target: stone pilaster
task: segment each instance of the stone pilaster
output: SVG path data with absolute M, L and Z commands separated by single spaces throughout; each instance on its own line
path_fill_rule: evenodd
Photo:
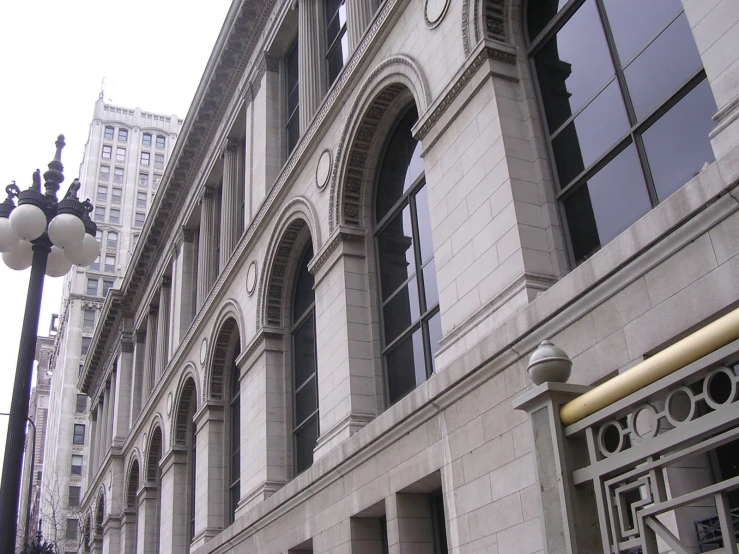
M 144 389 L 143 400 L 148 399 L 154 387 L 155 383 L 156 351 L 157 326 L 158 316 L 158 312 L 157 308 L 153 306 L 149 308 L 149 313 L 147 319 L 146 342 L 146 348 L 144 370 Z
M 320 32 L 322 28 L 319 24 L 317 5 L 317 0 L 298 0 L 298 7 L 299 14 L 298 35 L 299 85 L 299 111 L 301 135 L 306 131 L 321 101 L 324 81 L 324 65 L 320 50 L 321 39 Z
M 121 522 L 119 518 L 108 515 L 104 522 L 103 528 L 104 532 L 103 537 L 102 554 L 119 554 L 121 551 Z
M 196 230 L 184 228 L 180 232 L 179 249 L 174 259 L 173 298 L 172 306 L 171 343 L 173 350 L 179 345 L 194 317 L 196 308 L 196 296 L 197 269 L 195 240 L 196 236 Z
M 221 219 L 220 226 L 220 255 L 219 266 L 222 271 L 232 254 L 243 229 L 243 213 L 242 204 L 244 188 L 243 162 L 244 156 L 244 150 L 241 142 L 231 139 L 227 139 L 223 154 L 224 162 L 224 172 L 222 190 Z
M 138 500 L 139 504 L 138 513 L 137 538 L 137 547 L 136 552 L 140 554 L 159 554 L 159 526 L 158 489 L 154 483 L 148 483 L 141 488 L 138 494 Z
M 121 518 L 120 543 L 120 554 L 136 554 L 137 524 L 137 517 L 136 510 L 132 508 L 128 508 L 122 513 Z
M 197 283 L 197 305 L 196 312 L 203 304 L 213 284 L 215 277 L 216 260 L 215 237 L 215 226 L 216 190 L 212 187 L 204 187 L 201 202 L 201 213 L 198 252 Z
M 97 448 L 96 458 L 98 469 L 104 460 L 107 444 L 107 436 L 108 422 L 107 424 L 109 400 L 107 390 L 104 390 L 99 401 L 99 408 L 102 416 L 97 427 L 97 434 L 98 434 L 96 442 Z
M 354 51 L 362 38 L 370 23 L 376 10 L 376 0 L 350 0 L 345 3 L 347 18 L 347 29 L 350 53 Z
M 141 410 L 143 393 L 146 352 L 146 332 L 138 331 L 135 333 L 136 341 L 134 346 L 133 365 L 133 390 L 131 396 L 130 422 L 129 427 L 132 427 Z
M 99 405 L 90 408 L 90 434 L 89 457 L 87 468 L 87 479 L 90 483 L 95 474 L 97 467 L 96 455 L 97 435 L 97 424 Z
M 113 440 L 114 444 L 118 443 L 124 440 L 130 427 L 131 415 L 131 401 L 134 373 L 134 337 L 130 334 L 125 334 L 121 341 L 121 347 L 117 365 L 116 380 L 116 391 Z
M 160 545 L 162 552 L 187 552 L 188 527 L 190 523 L 188 516 L 188 505 L 190 501 L 189 473 L 187 461 L 188 455 L 186 449 L 173 448 L 161 463 L 162 471 L 161 483 L 162 497 L 162 515 Z
M 116 407 L 116 392 L 117 370 L 111 377 L 106 393 L 108 400 L 108 406 L 106 420 L 107 425 L 106 436 L 106 444 L 105 453 L 107 454 L 112 445 L 114 430 L 114 422 Z
M 171 302 L 171 278 L 165 275 L 161 281 L 157 326 L 156 359 L 154 385 L 156 385 L 163 374 L 169 360 L 169 329 Z
M 196 433 L 196 490 L 195 513 L 195 535 L 191 549 L 195 550 L 217 535 L 225 525 L 225 509 L 226 505 L 224 473 L 225 469 L 224 458 L 224 405 L 212 403 L 205 404 L 195 415 Z

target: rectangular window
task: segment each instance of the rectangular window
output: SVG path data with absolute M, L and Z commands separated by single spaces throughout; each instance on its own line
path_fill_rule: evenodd
M 87 286 L 86 291 L 87 295 L 97 296 L 98 286 L 98 280 L 89 278 L 87 280 Z
M 81 345 L 80 354 L 85 357 L 88 353 L 91 342 L 91 337 L 82 337 L 81 341 Z
M 107 235 L 107 247 L 110 248 L 116 248 L 117 246 L 117 233 L 110 231 L 109 231 Z
M 100 167 L 99 176 L 99 180 L 104 181 L 108 181 L 109 179 L 110 170 L 110 166 L 106 165 L 101 165 Z
M 149 133 L 144 133 L 142 139 L 142 146 L 149 147 L 151 147 L 152 143 L 152 135 Z
M 135 215 L 134 226 L 135 228 L 139 228 L 143 227 L 146 215 L 144 213 L 136 212 Z
M 153 184 L 153 188 L 156 190 L 160 184 L 161 183 L 162 175 L 158 174 L 154 174 Z
M 340 72 L 346 62 L 348 51 L 348 38 L 346 32 L 346 10 L 344 0 L 326 0 L 325 5 L 326 31 L 326 39 L 327 49 L 326 56 L 328 83 L 329 87 L 331 86 Z
M 98 185 L 97 190 L 96 199 L 97 201 L 106 202 L 107 200 L 108 186 L 104 185 Z
M 288 155 L 292 152 L 296 145 L 300 136 L 299 115 L 299 84 L 298 61 L 298 44 L 296 40 L 288 53 L 285 60 L 286 82 L 286 107 L 287 111 L 286 124 L 286 146 Z
M 82 467 L 83 459 L 82 455 L 74 455 L 74 453 L 71 457 L 71 475 L 82 475 Z
M 105 258 L 105 272 L 111 273 L 115 272 L 115 256 L 110 255 L 106 255 Z
M 112 155 L 112 147 L 108 145 L 104 145 L 102 148 L 102 158 L 105 159 L 111 159 Z
M 89 269 L 95 271 L 99 270 L 100 256 L 98 256 L 94 262 L 89 266 Z
M 80 503 L 81 487 L 77 486 L 70 486 L 68 496 L 68 507 L 79 507 Z
M 163 169 L 164 167 L 164 155 L 162 154 L 155 154 L 154 168 L 157 169 Z
M 111 199 L 113 203 L 120 204 L 121 202 L 122 193 L 122 189 L 114 187 L 112 190 L 112 194 Z
M 76 414 L 85 414 L 87 407 L 87 396 L 83 394 L 77 394 L 76 405 Z
M 108 140 L 113 140 L 114 136 L 114 127 L 110 126 L 106 126 L 104 132 L 104 138 Z
M 79 523 L 77 519 L 73 519 L 69 518 L 71 519 L 67 519 L 66 524 L 65 538 L 68 540 L 72 540 L 74 541 L 78 540 Z
M 116 162 L 124 162 L 125 160 L 125 155 L 126 149 L 122 147 L 117 147 L 116 150 Z
M 107 296 L 109 290 L 113 287 L 114 281 L 106 279 L 104 279 L 103 282 L 103 289 L 102 294 L 103 296 Z
M 140 186 L 148 186 L 148 174 L 146 173 L 139 173 L 139 181 L 138 181 Z
M 94 212 L 95 218 L 93 219 L 97 222 L 104 222 L 105 220 L 106 211 L 105 207 L 100 206 L 96 206 Z
M 150 153 L 148 152 L 142 152 L 141 154 L 141 158 L 140 162 L 142 166 L 149 166 L 150 164 Z
M 161 135 L 157 135 L 156 138 L 156 148 L 162 149 L 165 148 L 165 137 Z
M 120 209 L 115 208 L 110 210 L 110 214 L 109 221 L 112 224 L 119 224 L 120 222 Z
M 85 424 L 74 424 L 73 445 L 85 445 Z
M 95 322 L 95 315 L 96 310 L 88 308 L 87 307 L 84 311 L 83 324 L 84 328 L 88 328 L 90 329 L 94 328 Z
M 117 166 L 114 170 L 114 182 L 118 183 L 122 183 L 124 180 L 124 169 Z
M 126 129 L 120 128 L 118 134 L 118 138 L 119 142 L 127 142 L 128 136 L 128 130 Z
M 148 196 L 146 191 L 137 191 L 137 199 L 136 203 L 137 207 L 146 208 L 147 204 L 147 198 Z

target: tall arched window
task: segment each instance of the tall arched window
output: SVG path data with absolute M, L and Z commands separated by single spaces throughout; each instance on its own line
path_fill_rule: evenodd
M 386 376 L 386 393 L 390 404 L 395 403 L 429 377 L 433 371 L 433 359 L 441 334 L 435 264 L 423 163 L 420 156 L 421 145 L 412 135 L 411 129 L 418 119 L 416 108 L 412 108 L 402 116 L 386 144 L 375 191 L 375 237 L 379 268 L 383 331 L 383 357 Z
M 240 498 L 240 386 L 239 371 L 235 361 L 240 350 L 240 344 L 238 340 L 232 351 L 233 353 L 231 363 L 229 398 L 229 470 L 228 474 L 229 498 L 228 524 L 233 523 Z
M 697 174 L 705 163 L 715 160 L 708 137 L 716 107 L 693 37 L 680 0 L 588 0 L 577 2 L 542 0 L 529 2 L 526 17 L 529 48 L 543 107 L 545 127 L 562 216 L 566 222 L 571 258 L 576 264 L 583 261 Z
M 314 277 L 308 270 L 308 264 L 314 255 L 310 242 L 301 255 L 293 292 L 291 337 L 292 341 L 293 367 L 293 442 L 294 462 L 296 474 L 300 473 L 311 466 L 313 461 L 313 453 L 319 433 L 317 376 L 316 371 L 315 308 Z
M 125 521 L 126 526 L 122 534 L 122 539 L 125 543 L 125 549 L 122 554 L 137 554 L 137 535 L 138 513 L 138 501 L 139 479 L 139 464 L 138 460 L 134 460 L 131 466 L 127 487 L 126 506 L 127 510 L 131 512 L 133 517 Z

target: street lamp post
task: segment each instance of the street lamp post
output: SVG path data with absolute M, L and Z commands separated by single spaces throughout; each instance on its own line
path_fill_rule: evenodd
M 0 553 L 14 552 L 17 528 L 22 469 L 23 447 L 28 410 L 44 276 L 60 277 L 68 272 L 72 265 L 87 266 L 96 260 L 99 254 L 99 246 L 95 237 L 97 228 L 90 218 L 92 207 L 88 199 L 82 202 L 76 197 L 81 184 L 75 179 L 61 202 L 56 197 L 64 177 L 60 153 L 65 145 L 63 134 L 56 140 L 56 153 L 44 175 L 45 194 L 41 192 L 41 176 L 38 170 L 34 173 L 32 186 L 22 192 L 14 183 L 6 187 L 7 199 L 0 204 L 0 249 L 4 263 L 13 270 L 31 269 L 24 318 L 22 326 L 8 428 L 0 491 Z

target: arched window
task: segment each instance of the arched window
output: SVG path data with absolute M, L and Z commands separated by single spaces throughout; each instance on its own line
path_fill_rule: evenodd
M 383 332 L 382 351 L 386 376 L 386 393 L 390 404 L 395 403 L 429 377 L 433 371 L 433 356 L 437 350 L 441 333 L 436 276 L 429 210 L 420 143 L 413 138 L 411 130 L 419 117 L 414 107 L 406 112 L 399 121 L 386 144 L 375 191 L 375 239 L 380 278 L 381 315 Z
M 126 506 L 127 510 L 131 512 L 134 517 L 125 519 L 125 529 L 122 527 L 122 539 L 125 545 L 124 554 L 137 554 L 137 538 L 138 508 L 139 472 L 139 464 L 138 460 L 134 460 L 131 466 L 127 487 Z
M 293 447 L 295 471 L 297 475 L 313 464 L 313 451 L 316 445 L 319 431 L 317 374 L 315 328 L 315 310 L 314 277 L 308 270 L 308 264 L 314 255 L 310 242 L 301 255 L 293 292 L 291 337 L 293 360 Z
M 553 172 L 573 262 L 582 262 L 698 173 L 704 164 L 714 160 L 708 137 L 716 107 L 692 34 L 680 0 L 645 1 L 641 0 L 586 0 L 582 2 L 545 0 L 529 2 L 526 17 L 529 51 L 541 98 Z
M 229 500 L 228 525 L 235 521 L 235 514 L 240 498 L 240 386 L 239 371 L 235 361 L 240 350 L 240 344 L 237 339 L 233 352 L 230 375 L 229 404 L 229 466 L 228 480 L 229 488 Z
M 146 525 L 144 530 L 145 544 L 156 545 L 154 552 L 158 552 L 158 546 L 160 542 L 161 500 L 161 471 L 159 466 L 162 455 L 162 434 L 161 427 L 157 426 L 153 432 L 150 440 L 147 464 L 147 484 L 152 488 L 153 494 L 147 497 L 143 504 L 143 508 L 145 516 Z M 145 548 L 145 553 L 150 551 Z
M 113 140 L 115 131 L 115 128 L 112 126 L 106 126 L 104 130 L 104 139 L 109 140 Z

